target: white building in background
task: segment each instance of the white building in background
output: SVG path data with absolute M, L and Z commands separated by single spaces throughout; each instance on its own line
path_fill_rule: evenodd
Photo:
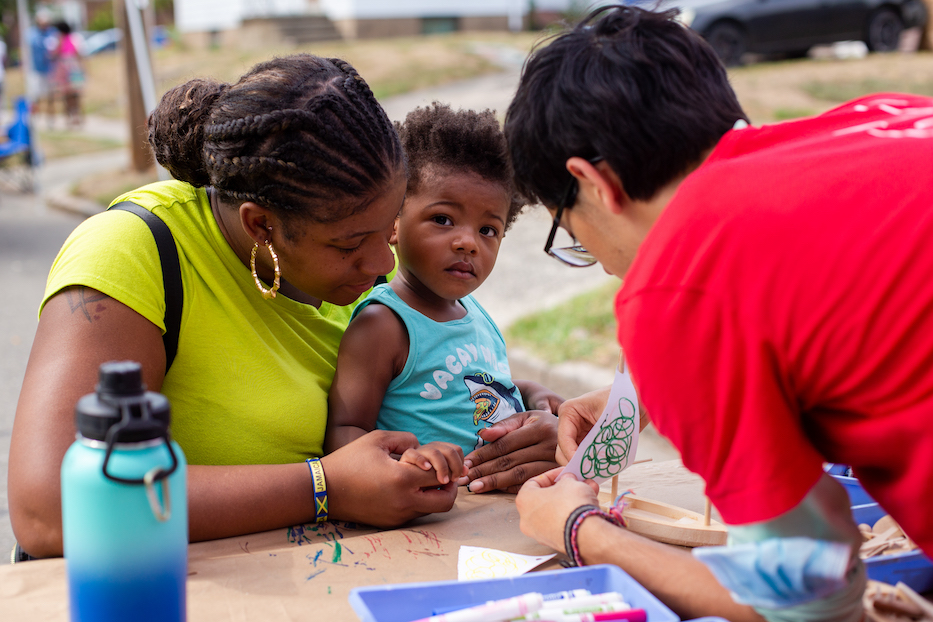
M 323 20 L 332 23 L 332 36 L 351 39 L 390 36 L 405 36 L 456 31 L 500 30 L 520 30 L 528 23 L 531 6 L 545 23 L 573 7 L 585 4 L 579 0 L 461 0 L 174 0 L 175 26 L 182 33 L 205 33 L 224 34 L 229 31 L 253 28 L 252 36 L 268 36 L 273 25 L 295 30 L 301 22 Z M 250 33 L 243 33 L 248 40 Z
M 355 24 L 347 29 L 338 26 L 347 38 L 378 36 L 396 31 L 412 34 L 463 30 L 521 30 L 524 16 L 528 9 L 528 0 L 397 0 L 390 2 L 383 0 L 318 0 L 323 13 L 336 24 Z

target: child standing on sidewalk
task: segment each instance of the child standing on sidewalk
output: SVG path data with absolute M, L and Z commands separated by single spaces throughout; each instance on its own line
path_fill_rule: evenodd
M 330 394 L 325 451 L 332 451 L 376 428 L 413 432 L 422 446 L 403 455 L 402 460 L 437 472 L 440 484 L 466 474 L 462 458 L 485 443 L 481 432 L 490 425 L 530 408 L 555 414 L 562 399 L 539 384 L 511 379 L 504 339 L 492 319 L 471 295 L 492 272 L 503 236 L 524 205 L 514 190 L 504 137 L 493 112 L 452 111 L 450 107 L 436 103 L 432 107 L 415 109 L 398 128 L 409 163 L 408 191 L 391 239 L 399 259 L 399 272 L 391 283 L 379 286 L 358 307 L 341 343 L 335 379 Z

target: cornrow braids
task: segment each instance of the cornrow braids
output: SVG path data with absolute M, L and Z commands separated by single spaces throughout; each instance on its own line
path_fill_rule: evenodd
M 149 119 L 149 140 L 159 162 L 177 178 L 197 186 L 212 185 L 224 201 L 252 201 L 276 212 L 287 223 L 296 218 L 325 223 L 337 221 L 365 208 L 367 202 L 398 172 L 405 172 L 405 161 L 397 133 L 366 82 L 347 61 L 302 54 L 278 58 L 256 65 L 233 85 L 197 79 L 169 91 Z
M 376 145 L 380 142 L 385 132 L 395 132 L 394 127 L 382 107 L 378 104 L 372 91 L 366 82 L 350 64 L 340 59 L 330 59 L 348 75 L 344 85 L 345 91 L 352 100 L 356 103 L 356 107 L 351 108 L 351 112 L 359 117 L 360 124 L 364 129 L 368 138 Z M 401 155 L 401 147 L 398 155 Z
M 528 202 L 516 191 L 506 141 L 494 112 L 488 109 L 482 112 L 467 110 L 452 111 L 451 106 L 434 101 L 430 107 L 420 107 L 408 113 L 404 122 L 396 125 L 408 162 L 409 171 L 408 186 L 409 194 L 417 193 L 429 167 L 439 167 L 452 171 L 465 170 L 476 174 L 487 181 L 501 185 L 511 197 L 505 228 L 508 229 Z

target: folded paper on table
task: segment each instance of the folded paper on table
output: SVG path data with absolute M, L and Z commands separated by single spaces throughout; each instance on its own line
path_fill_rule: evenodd
M 553 558 L 555 554 L 539 556 L 522 555 L 494 549 L 464 545 L 460 547 L 458 561 L 458 580 L 471 580 L 518 576 Z

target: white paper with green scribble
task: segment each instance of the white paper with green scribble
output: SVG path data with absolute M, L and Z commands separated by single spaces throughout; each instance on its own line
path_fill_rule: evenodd
M 563 473 L 573 473 L 581 479 L 591 479 L 600 483 L 620 473 L 635 461 L 639 432 L 638 398 L 630 375 L 627 368 L 623 373 L 617 370 L 605 409 L 564 469 Z

